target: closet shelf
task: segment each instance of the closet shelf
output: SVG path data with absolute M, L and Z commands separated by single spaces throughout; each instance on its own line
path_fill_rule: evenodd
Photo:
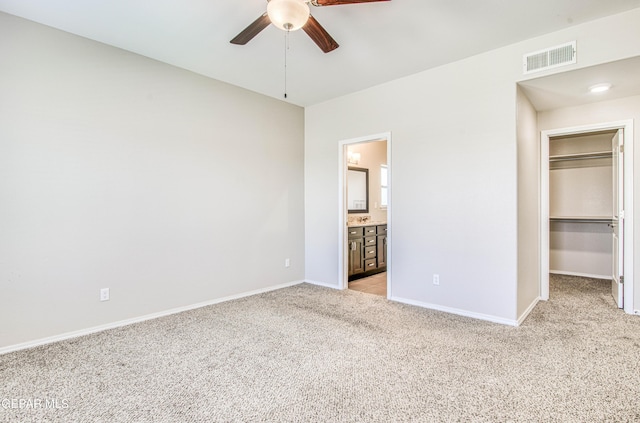
M 561 161 L 580 160 L 592 159 L 607 158 L 611 158 L 613 155 L 612 151 L 600 151 L 596 152 L 580 153 L 549 156 L 549 162 Z
M 549 220 L 552 222 L 564 222 L 587 223 L 613 223 L 613 216 L 550 216 Z

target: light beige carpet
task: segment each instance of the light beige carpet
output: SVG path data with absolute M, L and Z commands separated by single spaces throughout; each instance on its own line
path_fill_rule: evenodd
M 0 422 L 480 422 L 559 422 L 640 421 L 640 317 L 627 315 L 614 307 L 607 281 L 555 276 L 551 283 L 551 301 L 540 303 L 521 327 L 514 328 L 390 302 L 380 297 L 351 291 L 337 291 L 305 284 L 34 349 L 0 356 Z M 35 407 L 35 400 L 56 402 L 57 408 Z M 24 409 L 6 400 L 26 400 Z

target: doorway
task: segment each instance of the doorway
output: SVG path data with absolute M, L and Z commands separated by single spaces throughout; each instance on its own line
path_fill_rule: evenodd
M 624 279 L 633 281 L 632 200 L 633 121 L 617 122 L 543 131 L 541 137 L 541 271 L 540 297 L 546 301 L 549 297 L 549 273 L 611 279 L 612 295 L 618 307 L 633 314 L 633 283 L 624 283 Z
M 343 289 L 352 289 L 390 298 L 392 289 L 391 278 L 391 133 L 386 133 L 341 141 L 339 145 L 339 194 L 339 286 Z

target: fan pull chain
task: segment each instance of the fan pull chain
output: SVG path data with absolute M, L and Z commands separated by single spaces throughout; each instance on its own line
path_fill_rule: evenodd
M 287 55 L 289 48 L 289 35 L 290 31 L 288 29 L 285 34 L 285 42 L 284 63 L 284 97 L 286 100 L 287 96 Z

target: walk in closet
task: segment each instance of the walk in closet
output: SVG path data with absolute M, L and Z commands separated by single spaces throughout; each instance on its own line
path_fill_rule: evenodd
M 554 138 L 549 139 L 549 214 L 550 218 L 549 251 L 549 267 L 551 273 L 611 279 L 613 270 L 613 254 L 614 196 L 615 170 L 612 143 L 617 131 L 608 131 L 596 133 Z

